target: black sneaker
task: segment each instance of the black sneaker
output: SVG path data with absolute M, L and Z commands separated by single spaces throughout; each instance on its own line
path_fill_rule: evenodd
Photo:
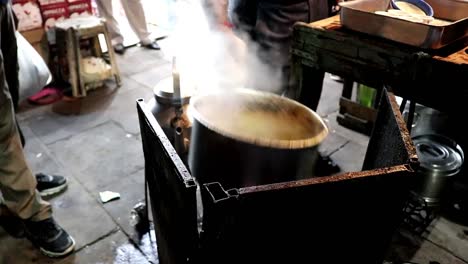
M 56 175 L 49 175 L 42 173 L 37 173 L 36 176 L 37 184 L 36 188 L 39 192 L 42 197 L 47 196 L 55 194 L 60 192 L 67 188 L 67 181 L 65 177 Z
M 114 44 L 113 48 L 115 52 L 116 53 L 120 55 L 123 55 L 125 53 L 125 49 L 126 49 L 124 45 L 120 43 L 115 45 Z
M 71 236 L 55 222 L 55 221 L 52 217 L 45 220 L 34 222 L 36 221 L 28 221 L 30 220 L 24 222 L 26 236 L 35 246 L 39 248 L 42 253 L 50 257 L 62 257 L 74 252 L 75 242 Z
M 161 49 L 159 45 L 156 40 L 153 41 L 147 44 L 142 44 L 142 46 L 148 49 L 156 50 L 160 50 Z

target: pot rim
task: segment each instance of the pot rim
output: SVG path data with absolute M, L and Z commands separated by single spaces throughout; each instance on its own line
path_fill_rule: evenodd
M 228 91 L 223 91 L 219 90 L 214 92 L 213 91 L 193 96 L 189 105 L 190 111 L 193 118 L 209 129 L 215 132 L 232 139 L 241 141 L 260 146 L 281 149 L 301 149 L 314 147 L 321 143 L 327 136 L 329 132 L 329 129 L 321 117 L 314 111 L 302 104 L 292 99 L 269 92 L 260 91 L 244 88 L 238 88 Z M 277 99 L 285 101 L 289 104 L 292 104 L 304 110 L 309 113 L 320 123 L 323 128 L 321 132 L 310 138 L 289 140 L 279 139 L 273 139 L 250 137 L 236 134 L 210 124 L 196 108 L 195 105 L 206 96 L 215 95 L 226 94 L 226 96 L 231 93 L 236 93 L 258 95 Z
M 412 137 L 412 140 L 415 145 L 418 144 L 420 139 L 429 139 L 433 141 L 444 145 L 455 153 L 457 153 L 460 157 L 460 163 L 457 167 L 453 168 L 441 168 L 433 167 L 420 161 L 419 165 L 418 170 L 424 174 L 429 177 L 450 177 L 458 174 L 462 168 L 464 161 L 464 152 L 459 144 L 458 144 L 452 139 L 446 136 L 440 134 L 432 133 L 423 134 Z

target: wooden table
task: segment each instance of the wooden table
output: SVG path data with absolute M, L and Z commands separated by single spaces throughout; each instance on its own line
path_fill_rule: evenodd
M 327 72 L 342 76 L 351 80 L 377 88 L 385 86 L 390 88 L 395 94 L 411 101 L 435 108 L 441 111 L 455 112 L 460 110 L 463 106 L 468 104 L 468 40 L 463 40 L 439 50 L 425 50 L 384 39 L 348 30 L 341 26 L 339 15 L 308 24 L 299 22 L 294 25 L 293 32 L 292 56 L 293 62 L 293 74 L 299 89 L 313 89 L 313 87 L 302 87 L 309 83 L 317 83 L 307 78 L 317 78 L 306 73 L 309 68 L 317 68 Z M 375 116 L 375 109 L 362 107 L 350 100 L 351 94 L 349 88 L 344 90 L 343 96 L 340 102 L 340 113 L 355 117 L 362 121 L 372 121 Z

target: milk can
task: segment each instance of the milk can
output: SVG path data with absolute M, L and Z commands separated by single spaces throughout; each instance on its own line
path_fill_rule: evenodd
M 154 96 L 148 103 L 154 116 L 179 155 L 183 158 L 187 153 L 191 130 L 192 123 L 187 113 L 188 104 L 189 104 L 191 96 L 191 90 L 187 87 L 181 88 L 178 74 L 173 74 L 173 75 L 160 81 L 153 89 Z
M 458 174 L 464 162 L 464 153 L 458 144 L 449 138 L 439 135 L 431 134 L 427 134 L 413 137 L 413 142 L 416 148 L 420 165 L 418 169 L 418 180 L 413 192 L 423 199 L 424 199 L 428 206 L 437 206 L 439 205 L 444 192 L 454 176 Z

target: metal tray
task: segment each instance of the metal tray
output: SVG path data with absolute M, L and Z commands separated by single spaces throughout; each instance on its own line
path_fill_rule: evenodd
M 374 13 L 376 11 L 386 11 L 390 5 L 390 0 L 356 0 L 354 1 L 340 3 L 341 8 L 340 15 L 341 22 L 344 27 L 353 30 L 384 38 L 398 42 L 426 49 L 438 49 L 448 45 L 458 40 L 468 36 L 468 0 L 425 0 L 431 5 L 434 10 L 434 17 L 452 22 L 444 26 L 436 26 L 412 22 L 396 18 L 379 15 Z

